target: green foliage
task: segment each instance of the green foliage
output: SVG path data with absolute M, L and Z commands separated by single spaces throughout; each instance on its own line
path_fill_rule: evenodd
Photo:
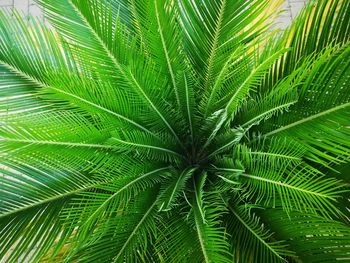
M 0 174 L 0 258 L 8 262 L 26 261 L 33 262 L 252 262 L 334 262 L 338 260 L 350 260 L 349 196 L 350 132 L 350 2 L 345 0 L 327 0 L 311 1 L 289 28 L 281 32 L 273 31 L 273 19 L 278 13 L 279 1 L 265 0 L 246 1 L 210 0 L 37 0 L 50 23 L 49 27 L 33 18 L 25 22 L 18 13 L 0 13 Z

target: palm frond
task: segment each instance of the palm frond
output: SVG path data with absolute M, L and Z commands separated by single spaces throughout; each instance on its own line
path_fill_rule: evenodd
M 15 262 L 19 258 L 30 261 L 40 261 L 54 244 L 54 243 L 58 238 L 62 238 L 62 241 L 67 240 L 67 236 L 60 235 L 62 230 L 62 223 L 59 217 L 59 210 L 63 208 L 69 199 L 70 198 L 62 199 L 58 201 L 53 201 L 49 203 L 41 205 L 39 209 L 35 208 L 20 212 L 8 218 L 2 218 L 0 223 L 1 227 L 0 235 L 1 239 L 0 243 L 1 245 L 0 254 L 1 258 L 7 258 L 8 262 Z M 35 249 L 33 249 L 34 246 L 39 246 Z M 12 223 L 16 220 L 16 224 Z
M 130 261 L 139 261 L 145 248 L 151 245 L 146 240 L 150 240 L 154 237 L 156 228 L 155 221 L 156 206 L 157 200 L 152 199 L 151 191 L 146 192 L 132 202 L 127 209 L 111 219 L 108 223 L 100 226 L 94 231 L 90 233 L 92 237 L 90 242 L 85 244 L 77 244 L 77 249 L 68 254 L 68 257 L 79 262 L 94 261 L 99 260 L 119 262 Z
M 161 1 L 147 0 L 142 1 L 134 2 L 139 17 L 138 21 L 140 28 L 140 30 L 145 37 L 148 52 L 152 53 L 153 58 L 160 67 L 159 70 L 164 73 L 167 77 L 169 84 L 172 88 L 172 94 L 176 102 L 175 106 L 179 109 L 185 105 L 185 101 L 182 101 L 180 93 L 182 93 L 183 89 L 178 81 L 177 75 L 189 66 L 186 62 L 186 57 L 181 52 L 181 47 L 180 28 L 176 20 L 178 13 L 177 7 L 172 0 Z
M 219 227 L 220 223 L 220 218 L 225 210 L 225 209 L 217 196 L 211 195 L 203 196 L 203 189 L 206 176 L 202 176 L 197 183 L 194 180 L 195 194 L 192 206 L 193 212 L 193 222 L 199 244 L 199 248 L 201 252 L 201 261 L 206 262 L 230 262 L 230 254 L 228 248 L 228 244 L 225 235 L 224 228 Z
M 339 216 L 339 212 L 334 203 L 336 199 L 343 191 L 346 186 L 343 182 L 334 178 L 327 178 L 314 168 L 302 163 L 301 157 L 306 149 L 295 143 L 277 140 L 263 144 L 258 144 L 264 148 L 269 146 L 269 150 L 261 151 L 252 150 L 243 145 L 236 148 L 236 155 L 234 155 L 234 159 L 240 160 L 239 165 L 224 159 L 219 160 L 212 170 L 223 174 L 226 180 L 233 180 L 236 184 L 241 183 L 242 193 L 243 197 L 251 200 L 253 195 L 257 203 L 275 206 L 274 200 L 281 199 L 283 207 L 288 213 L 293 210 L 297 210 L 306 211 L 314 213 L 320 213 L 326 216 L 332 215 Z M 284 149 L 274 147 L 282 144 L 286 145 Z
M 288 140 L 287 138 L 273 138 L 270 140 L 261 140 L 252 144 L 248 148 L 245 144 L 237 145 L 234 149 L 234 156 L 242 162 L 242 163 L 251 167 L 258 163 L 262 165 L 271 169 L 276 168 L 283 167 L 286 169 L 302 163 L 302 158 L 304 155 L 306 150 L 304 146 L 292 140 Z M 255 164 L 250 164 L 252 162 Z
M 346 176 L 350 155 L 350 93 L 347 84 L 350 79 L 350 2 L 343 0 L 311 1 L 292 25 L 282 32 L 273 28 L 282 1 L 258 0 L 190 0 L 36 0 L 43 10 L 50 26 L 33 18 L 26 20 L 17 12 L 0 12 L 0 258 L 10 262 L 25 261 L 42 262 L 259 262 L 330 262 L 349 259 L 349 180 Z
M 183 144 L 175 131 L 173 126 L 170 122 L 171 118 L 165 109 L 164 104 L 160 102 L 155 93 L 161 91 L 164 86 L 164 82 L 159 76 L 154 68 L 154 64 L 149 60 L 141 59 L 139 55 L 132 59 L 124 60 L 111 49 L 109 43 L 110 39 L 100 33 L 101 25 L 95 21 L 95 16 L 91 9 L 87 8 L 85 1 L 74 1 L 68 0 L 62 1 L 58 6 L 55 1 L 47 0 L 39 1 L 42 6 L 45 7 L 45 11 L 52 24 L 56 27 L 59 32 L 63 34 L 68 41 L 72 42 L 72 44 L 78 51 L 87 64 L 93 64 L 89 61 L 95 61 L 94 70 L 107 77 L 113 75 L 110 73 L 116 71 L 121 79 L 112 81 L 118 86 L 132 85 L 133 90 L 154 113 L 181 145 Z M 138 52 L 135 44 L 132 46 L 118 43 L 117 47 L 122 49 L 124 54 L 128 54 L 127 50 L 132 49 L 137 54 Z M 107 27 L 113 21 L 105 20 L 103 27 Z M 132 61 L 134 64 L 126 66 L 124 61 Z M 117 41 L 121 38 L 116 37 L 112 39 Z M 96 61 L 96 56 L 101 61 Z M 91 50 L 98 52 L 94 54 Z M 140 71 L 142 67 L 142 75 Z
M 288 244 L 284 241 L 276 241 L 273 234 L 261 223 L 261 219 L 251 211 L 251 208 L 244 206 L 235 200 L 230 202 L 234 205 L 228 205 L 229 213 L 227 216 L 228 231 L 232 234 L 231 242 L 233 243 L 234 251 L 234 256 L 236 261 L 250 262 L 254 262 L 254 259 L 258 258 L 264 262 L 287 262 L 285 258 L 287 256 L 293 256 L 292 252 L 288 250 Z
M 228 112 L 228 116 L 232 118 L 232 116 L 239 107 L 239 105 L 247 96 L 249 91 L 258 85 L 262 79 L 273 62 L 277 59 L 289 49 L 285 50 L 282 50 L 273 54 L 267 59 L 262 63 L 255 68 L 254 67 L 250 73 L 242 83 L 228 95 L 228 100 L 226 104 L 225 108 Z
M 162 187 L 159 194 L 159 202 L 160 200 L 159 207 L 160 205 L 159 210 L 165 211 L 169 210 L 176 205 L 177 202 L 176 202 L 179 197 L 183 192 L 185 188 L 187 182 L 193 174 L 195 172 L 196 168 L 191 168 L 193 169 L 187 169 L 185 170 L 180 174 L 171 178 L 167 181 L 163 182 Z
M 274 119 L 274 128 L 269 128 L 269 132 L 264 135 L 265 137 L 282 135 L 290 136 L 301 141 L 307 140 L 306 146 L 308 145 L 312 160 L 318 162 L 325 162 L 329 161 L 334 162 L 340 162 L 336 159 L 347 159 L 349 156 L 346 139 L 349 135 L 349 129 L 346 128 L 349 123 L 347 118 L 350 104 L 349 94 L 344 91 L 344 84 L 349 77 L 349 46 L 344 49 L 330 55 L 326 53 L 322 55 L 319 61 L 320 65 L 313 68 L 303 86 L 301 87 L 299 92 L 302 97 L 297 103 L 290 108 L 290 112 L 282 117 Z
M 145 172 L 140 175 L 135 174 L 135 173 L 124 176 L 120 176 L 108 184 L 101 184 L 97 187 L 98 191 L 82 193 L 79 196 L 74 202 L 76 205 L 76 213 L 79 217 L 72 216 L 68 219 L 81 221 L 82 225 L 79 231 L 78 236 L 86 237 L 93 228 L 97 226 L 102 227 L 109 224 L 109 220 L 113 217 L 116 211 L 123 210 L 123 207 L 127 206 L 133 196 L 137 196 L 141 192 L 143 192 L 160 182 L 165 177 L 167 177 L 167 173 L 171 169 L 168 167 L 164 167 Z M 71 211 L 67 211 L 68 215 Z
M 104 87 L 98 84 L 100 92 L 104 96 L 97 96 L 93 93 L 91 88 L 96 89 L 96 85 L 91 85 L 91 81 L 81 76 L 79 69 L 74 60 L 71 56 L 66 46 L 63 52 L 59 40 L 49 31 L 42 26 L 34 23 L 33 26 L 37 35 L 33 36 L 27 32 L 27 29 L 21 20 L 21 18 L 16 16 L 15 23 L 9 24 L 10 18 L 10 14 L 2 14 L 1 24 L 0 26 L 2 34 L 8 37 L 2 39 L 1 52 L 2 70 L 7 73 L 3 75 L 3 80 L 2 84 L 5 101 L 4 106 L 13 110 L 19 107 L 24 110 L 28 109 L 39 110 L 46 110 L 49 106 L 46 100 L 53 98 L 47 94 L 53 93 L 56 95 L 55 99 L 57 102 L 57 97 L 84 108 L 88 111 L 100 111 L 109 122 L 119 120 L 127 122 L 144 131 L 151 133 L 149 129 L 132 118 L 126 115 L 125 110 L 119 111 L 124 107 L 111 108 L 111 100 L 107 101 L 100 100 L 102 98 L 106 99 L 115 97 L 120 98 L 120 103 L 125 94 L 111 93 L 111 86 L 105 84 Z M 18 95 L 31 88 L 30 93 L 37 98 L 39 94 L 43 98 L 39 100 L 32 99 L 33 102 L 29 102 L 30 97 L 22 103 L 20 98 L 16 97 L 16 92 Z M 38 39 L 44 44 L 40 46 L 42 49 L 36 49 Z M 18 63 L 21 55 L 25 56 L 25 59 Z M 47 68 L 53 69 L 51 73 L 47 72 Z M 21 39 L 15 36 L 19 35 L 23 35 Z M 56 43 L 48 46 L 48 42 Z M 6 46 L 12 46 L 11 51 Z M 121 107 L 127 104 L 121 102 Z M 8 85 L 15 82 L 16 86 L 10 85 Z M 26 50 L 26 53 L 22 54 L 22 50 Z M 10 93 L 15 97 L 11 99 Z M 119 121 L 115 125 L 121 125 Z M 19 89 L 22 84 L 23 90 Z M 42 106 L 38 103 L 42 101 Z M 140 104 L 136 100 L 136 104 Z M 40 59 L 42 57 L 47 59 Z M 22 105 L 26 103 L 27 106 Z
M 340 195 L 346 185 L 341 183 L 341 181 L 331 178 L 325 178 L 315 174 L 312 170 L 303 169 L 297 172 L 292 171 L 287 178 L 283 178 L 280 174 L 272 172 L 268 174 L 257 174 L 243 173 L 240 175 L 247 188 L 245 195 L 247 197 L 254 195 L 256 195 L 257 200 L 261 200 L 264 204 L 269 204 L 272 200 L 276 200 L 276 194 L 282 200 L 283 206 L 287 212 L 293 210 L 304 211 L 308 211 L 312 213 L 319 213 L 325 216 L 338 216 L 341 214 L 334 204 L 334 202 Z M 273 202 L 271 206 L 275 206 Z
M 266 22 L 266 17 L 262 18 L 257 24 L 249 24 L 261 15 L 260 10 L 266 6 L 269 1 L 255 1 L 251 2 L 241 1 L 232 2 L 224 0 L 215 2 L 207 1 L 179 1 L 181 24 L 184 31 L 185 45 L 185 49 L 195 68 L 199 69 L 198 73 L 203 84 L 203 88 L 208 88 L 217 75 L 216 72 L 221 69 L 224 62 L 223 58 L 224 52 L 234 50 L 238 42 L 249 42 L 259 33 L 259 26 Z M 245 28 L 246 32 L 242 34 L 236 34 L 242 32 Z
M 241 123 L 241 127 L 245 129 L 250 129 L 253 125 L 258 125 L 262 122 L 267 120 L 273 116 L 283 112 L 288 111 L 290 107 L 298 101 L 298 94 L 295 87 L 300 82 L 295 78 L 301 78 L 298 75 L 299 71 L 294 71 L 292 75 L 287 78 L 279 83 L 267 94 L 262 95 L 258 94 L 250 99 L 240 108 L 240 111 L 234 120 L 236 123 Z
M 63 221 L 60 216 L 61 210 L 65 207 L 69 206 L 69 200 L 76 195 L 84 191 L 88 191 L 92 189 L 103 182 L 94 179 L 84 174 L 73 171 L 53 170 L 35 167 L 29 165 L 11 164 L 0 170 L 5 176 L 1 178 L 1 198 L 2 202 L 0 214 L 1 235 L 1 258 L 11 249 L 15 249 L 9 255 L 8 261 L 14 261 L 20 257 L 30 260 L 38 260 L 44 257 L 50 248 L 54 248 L 58 249 L 61 246 L 55 244 L 56 240 L 60 237 L 63 245 L 74 229 L 65 229 L 66 233 L 62 234 L 63 228 Z M 34 245 L 38 245 L 37 249 L 33 250 Z M 51 219 L 46 221 L 45 218 Z M 75 181 L 78 177 L 79 181 Z
M 145 158 L 152 159 L 159 161 L 171 161 L 178 162 L 178 160 L 183 158 L 173 138 L 167 134 L 161 135 L 157 135 L 162 139 L 155 138 L 146 133 L 136 131 L 132 132 L 121 132 L 118 134 L 112 132 L 112 137 L 105 142 L 113 149 L 115 149 L 120 152 L 133 152 L 140 157 L 144 156 Z
M 282 48 L 293 47 L 293 49 L 274 65 L 273 69 L 262 89 L 266 89 L 273 86 L 277 82 L 287 76 L 292 72 L 304 61 L 308 59 L 310 55 L 321 53 L 326 48 L 334 46 L 341 46 L 346 45 L 350 38 L 349 23 L 349 18 L 347 14 L 349 12 L 350 6 L 346 1 L 328 1 L 324 0 L 318 1 L 313 0 L 308 2 L 307 6 L 300 13 L 292 23 L 283 33 L 282 37 L 272 38 L 271 43 L 268 43 L 267 48 L 262 52 L 268 54 Z M 264 58 L 266 54 L 261 57 Z
M 339 222 L 332 220 L 328 220 L 322 217 L 314 216 L 302 213 L 294 213 L 287 217 L 281 208 L 275 208 L 277 209 L 260 210 L 259 213 L 266 222 L 268 227 L 274 231 L 277 238 L 283 238 L 289 245 L 290 249 L 296 252 L 296 256 L 303 262 L 334 262 L 340 260 L 346 261 L 350 258 L 349 249 L 349 242 L 350 234 L 348 226 Z
M 159 225 L 159 235 L 157 241 L 155 245 L 157 252 L 162 255 L 163 261 L 170 262 L 184 262 L 188 261 L 192 259 L 195 260 L 202 257 L 201 253 L 197 250 L 193 243 L 193 238 L 196 234 L 195 230 L 188 220 L 186 220 L 186 215 L 184 209 L 186 209 L 186 205 L 183 202 L 180 206 L 167 212 L 168 214 L 162 216 Z M 181 230 L 185 229 L 185 231 Z

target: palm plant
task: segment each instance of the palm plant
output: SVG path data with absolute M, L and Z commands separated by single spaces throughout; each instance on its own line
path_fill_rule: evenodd
M 0 13 L 0 165 L 0 255 L 8 262 L 22 261 L 131 262 L 331 262 L 350 259 L 349 199 L 347 169 L 350 158 L 350 0 L 313 0 L 289 27 L 282 32 L 273 28 L 281 1 L 263 0 L 160 0 L 37 0 L 50 22 L 50 27 L 34 19 L 23 20 L 19 14 Z

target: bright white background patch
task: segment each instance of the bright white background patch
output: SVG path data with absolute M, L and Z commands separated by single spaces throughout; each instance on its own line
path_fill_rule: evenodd
M 17 9 L 25 15 L 31 14 L 31 15 L 43 17 L 41 18 L 44 19 L 42 13 L 39 8 L 34 2 L 34 0 L 0 0 L 0 9 L 4 8 L 11 9 L 15 7 Z M 306 4 L 308 0 L 286 0 L 282 7 L 284 9 L 286 9 L 286 12 L 280 16 L 277 20 L 279 27 L 284 28 L 290 24 L 291 22 L 300 11 L 305 4 Z

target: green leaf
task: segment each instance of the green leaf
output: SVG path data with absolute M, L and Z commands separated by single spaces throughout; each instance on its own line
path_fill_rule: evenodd
M 332 220 L 328 220 L 324 218 L 303 213 L 294 212 L 287 216 L 282 209 L 278 208 L 258 211 L 259 213 L 267 224 L 275 233 L 278 238 L 283 238 L 288 242 L 290 249 L 296 252 L 296 254 L 301 262 L 325 262 L 346 261 L 350 258 L 349 249 L 350 232 L 348 226 L 342 223 Z
M 269 262 L 329 262 L 348 260 L 349 187 L 346 173 L 350 158 L 350 93 L 349 0 L 327 0 L 311 1 L 289 28 L 281 32 L 274 27 L 274 20 L 281 12 L 279 7 L 284 1 L 254 0 L 190 0 L 36 0 L 47 19 L 44 24 L 39 18 L 24 18 L 17 12 L 0 12 L 0 256 L 2 261 L 59 262 Z
M 319 56 L 318 61 L 314 65 L 306 81 L 300 89 L 300 98 L 298 102 L 290 108 L 290 112 L 281 117 L 274 119 L 274 127 L 269 127 L 269 132 L 265 133 L 263 137 L 278 136 L 290 136 L 301 142 L 306 142 L 305 144 L 309 149 L 311 160 L 319 163 L 323 161 L 325 163 L 330 162 L 337 163 L 339 159 L 348 159 L 349 155 L 347 139 L 350 134 L 347 127 L 350 102 L 349 93 L 345 92 L 344 86 L 350 75 L 350 66 L 349 62 L 350 48 L 348 45 L 346 48 Z M 261 129 L 265 130 L 268 126 L 267 125 Z
M 161 192 L 160 190 L 159 197 L 160 202 L 159 205 L 159 210 L 164 211 L 170 210 L 172 207 L 176 206 L 176 202 L 179 197 L 182 193 L 182 192 L 185 188 L 186 184 L 189 179 L 193 174 L 195 172 L 196 168 L 190 168 L 192 169 L 188 169 L 184 170 L 181 174 L 174 174 L 172 179 L 163 182 Z
M 257 215 L 252 212 L 250 208 L 239 204 L 236 199 L 233 206 L 228 205 L 229 213 L 227 216 L 228 229 L 232 236 L 230 241 L 233 243 L 235 259 L 237 261 L 252 262 L 252 259 L 258 258 L 262 261 L 267 262 L 287 262 L 285 258 L 287 256 L 293 256 L 293 253 L 289 250 L 285 241 L 275 241 L 273 233 L 270 233 L 261 222 L 261 220 Z
M 340 212 L 333 203 L 342 192 L 342 188 L 347 186 L 335 179 L 331 178 L 325 179 L 311 170 L 305 169 L 295 171 L 291 171 L 288 177 L 283 178 L 280 174 L 272 172 L 267 173 L 263 171 L 259 174 L 242 173 L 240 176 L 245 184 L 246 191 L 245 196 L 250 197 L 248 196 L 256 195 L 257 200 L 261 200 L 265 205 L 269 205 L 272 202 L 273 207 L 275 202 L 270 200 L 275 200 L 277 196 L 281 199 L 284 209 L 288 212 L 292 210 L 305 211 L 313 213 L 319 213 L 328 217 L 331 215 L 335 216 L 339 216 Z

